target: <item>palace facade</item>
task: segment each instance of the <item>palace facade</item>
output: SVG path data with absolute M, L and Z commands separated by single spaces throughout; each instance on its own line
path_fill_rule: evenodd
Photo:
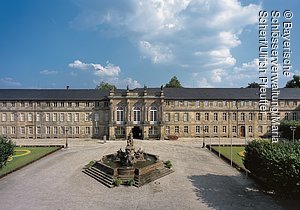
M 110 91 L 106 90 L 82 89 L 0 89 L 0 135 L 15 138 L 42 139 L 47 138 L 69 138 L 124 139 L 132 131 L 134 138 L 145 139 L 163 139 L 170 135 L 187 138 L 193 137 L 225 137 L 254 138 L 271 135 L 271 112 L 259 112 L 259 89 L 253 88 L 143 88 Z M 299 120 L 300 89 L 294 88 L 282 88 L 280 92 L 278 106 L 281 120 Z

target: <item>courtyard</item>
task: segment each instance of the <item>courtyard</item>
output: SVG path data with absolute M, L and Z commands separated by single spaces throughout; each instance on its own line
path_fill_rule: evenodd
M 202 148 L 200 140 L 160 141 L 135 141 L 135 148 L 141 147 L 145 152 L 159 155 L 161 160 L 171 160 L 173 165 L 174 173 L 139 188 L 122 186 L 110 189 L 81 172 L 84 165 L 90 161 L 100 159 L 103 155 L 116 152 L 120 148 L 125 148 L 126 141 L 115 141 L 99 142 L 92 140 L 71 140 L 69 142 L 69 148 L 58 151 L 20 170 L 8 175 L 0 180 L 0 209 L 281 209 L 277 202 L 271 197 L 259 191 L 253 181 L 232 168 L 208 150 Z M 25 145 L 26 140 L 20 141 Z

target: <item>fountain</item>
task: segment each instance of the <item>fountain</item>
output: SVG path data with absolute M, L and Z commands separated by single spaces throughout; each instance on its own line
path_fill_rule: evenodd
M 116 153 L 103 156 L 100 160 L 94 162 L 88 167 L 83 170 L 83 174 L 84 173 L 90 176 L 105 185 L 112 188 L 117 181 L 124 184 L 132 184 L 137 187 L 139 187 L 150 182 L 174 172 L 174 171 L 165 165 L 163 161 L 158 159 L 160 158 L 156 155 L 146 153 L 139 148 L 136 152 L 134 145 L 132 134 L 130 134 L 127 139 L 127 144 L 124 151 L 120 148 Z

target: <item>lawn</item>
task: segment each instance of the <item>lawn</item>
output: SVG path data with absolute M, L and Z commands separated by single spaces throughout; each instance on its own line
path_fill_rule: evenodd
M 15 150 L 14 155 L 16 155 L 11 161 L 7 162 L 7 164 L 1 169 L 0 170 L 0 177 L 2 177 L 7 174 L 19 169 L 24 166 L 41 158 L 61 148 L 62 147 L 16 147 Z
M 241 157 L 238 153 L 244 150 L 245 147 L 241 146 L 232 146 L 232 160 L 235 164 L 244 169 L 245 169 L 245 167 L 243 163 L 243 157 Z M 230 161 L 230 146 L 220 146 L 220 153 Z M 219 150 L 219 146 L 212 146 L 212 150 L 213 148 L 217 153 Z

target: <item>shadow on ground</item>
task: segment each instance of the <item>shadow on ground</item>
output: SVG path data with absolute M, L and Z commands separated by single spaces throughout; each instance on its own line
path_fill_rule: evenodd
M 211 174 L 204 175 L 197 175 L 189 176 L 188 178 L 192 183 L 194 187 L 194 190 L 199 201 L 206 203 L 207 206 L 214 209 L 279 209 L 283 209 L 271 197 L 262 193 L 250 182 L 243 177 L 237 176 L 227 176 Z

